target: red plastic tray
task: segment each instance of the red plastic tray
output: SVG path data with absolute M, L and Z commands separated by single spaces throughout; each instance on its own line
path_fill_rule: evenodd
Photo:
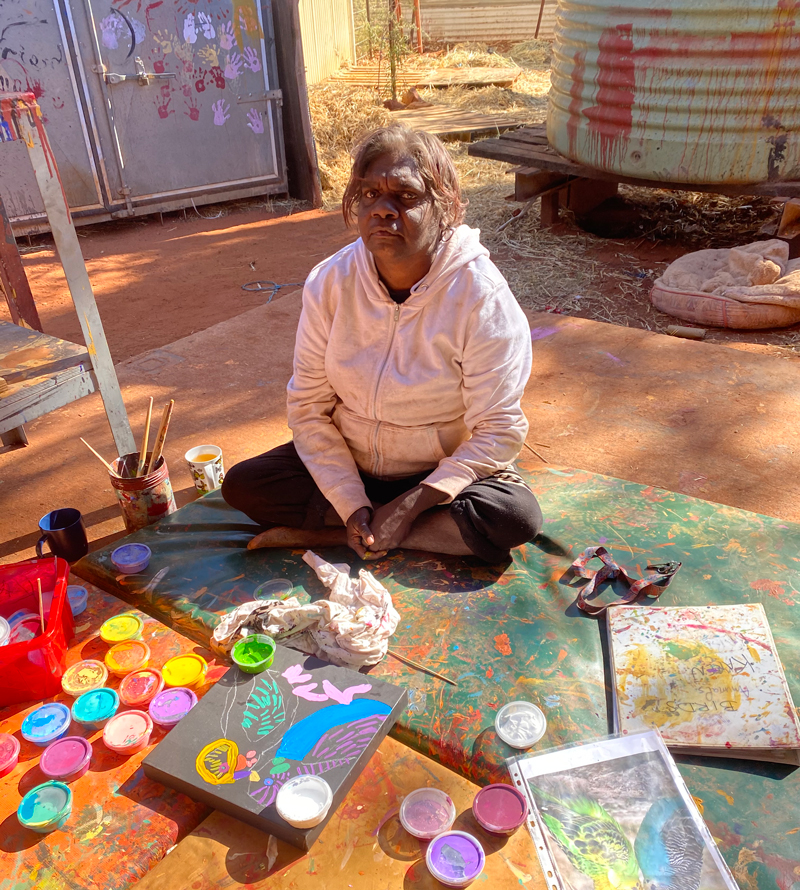
M 49 698 L 61 690 L 61 678 L 65 670 L 67 649 L 74 632 L 72 614 L 67 595 L 69 564 L 60 558 L 53 557 L 40 560 L 36 559 L 0 566 L 0 615 L 7 618 L 23 607 L 39 615 L 37 578 L 41 579 L 42 592 L 54 591 L 49 615 L 44 633 L 31 640 L 0 647 L 0 707 L 31 700 Z

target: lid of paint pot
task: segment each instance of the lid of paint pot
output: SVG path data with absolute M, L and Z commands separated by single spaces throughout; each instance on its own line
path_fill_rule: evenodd
M 7 620 L 10 628 L 13 629 L 23 618 L 31 617 L 39 618 L 37 614 L 26 608 L 22 608 L 14 612 Z
M 15 736 L 7 733 L 0 733 L 0 775 L 7 771 L 10 771 L 16 764 L 20 750 L 20 742 Z
M 92 659 L 85 659 L 69 667 L 62 677 L 61 685 L 64 692 L 72 697 L 76 697 L 88 691 L 104 686 L 108 678 L 109 671 L 102 662 Z
M 294 586 L 292 582 L 287 579 L 273 579 L 263 583 L 254 590 L 253 599 L 259 601 L 283 598 L 291 592 Z
M 116 690 L 106 687 L 102 687 L 81 694 L 74 702 L 72 708 L 73 719 L 79 724 L 92 725 L 108 720 L 119 708 L 119 697 Z
M 258 673 L 269 667 L 273 662 L 276 648 L 274 640 L 269 636 L 262 634 L 249 634 L 248 636 L 238 641 L 234 646 L 231 652 L 231 656 L 235 664 L 242 670 L 249 673 Z
M 48 781 L 34 788 L 24 796 L 17 809 L 18 819 L 22 826 L 33 828 L 43 827 L 61 820 L 71 811 L 72 803 L 72 793 L 69 787 L 62 782 L 54 781 Z
M 68 599 L 73 616 L 77 615 L 84 611 L 88 602 L 88 592 L 85 587 L 78 585 L 67 585 L 67 593 Z
M 515 701 L 506 704 L 498 711 L 495 720 L 495 730 L 502 740 L 511 747 L 522 749 L 530 747 L 540 740 L 545 733 L 547 724 L 545 714 L 535 705 L 526 701 Z
M 149 645 L 140 640 L 127 640 L 112 646 L 105 655 L 105 663 L 111 672 L 117 675 L 123 675 L 144 668 L 148 663 L 150 655 Z
M 197 703 L 197 695 L 189 688 L 179 687 L 165 689 L 157 694 L 150 703 L 148 710 L 152 719 L 161 726 L 171 726 L 177 724 Z
M 485 853 L 479 841 L 473 836 L 463 831 L 450 831 L 439 835 L 429 845 L 426 854 L 426 863 L 431 874 L 446 886 L 463 887 L 480 875 L 485 865 Z
M 65 733 L 71 721 L 71 716 L 69 708 L 60 702 L 45 703 L 26 716 L 22 724 L 21 731 L 23 738 L 36 744 L 42 746 L 47 744 Z
M 147 545 L 136 543 L 129 543 L 121 546 L 115 549 L 111 554 L 110 558 L 115 567 L 123 573 L 134 573 L 142 570 L 148 566 L 151 555 L 151 550 Z
M 480 825 L 486 830 L 493 833 L 506 835 L 514 832 L 524 823 L 528 812 L 527 800 L 523 794 L 511 785 L 503 784 L 494 784 L 482 788 L 475 796 L 472 807 L 474 816 Z
M 399 815 L 401 823 L 407 832 L 420 839 L 430 839 L 450 829 L 456 817 L 456 808 L 451 798 L 444 792 L 437 788 L 424 787 L 412 791 L 402 802 Z
M 0 615 L 0 646 L 4 646 L 9 643 L 10 631 L 10 627 L 7 620 Z
M 192 687 L 203 682 L 207 668 L 207 663 L 203 657 L 192 652 L 176 656 L 167 661 L 162 668 L 162 674 L 166 685 L 173 687 Z
M 85 738 L 77 736 L 68 736 L 54 742 L 45 750 L 40 759 L 40 768 L 47 777 L 53 779 L 63 779 L 83 769 L 90 762 L 92 754 L 92 746 Z
M 110 719 L 103 730 L 103 741 L 112 750 L 124 752 L 127 748 L 135 748 L 141 745 L 151 733 L 153 728 L 153 721 L 147 713 L 139 710 L 121 711 Z
M 148 667 L 130 673 L 123 678 L 119 687 L 119 696 L 124 705 L 132 707 L 141 707 L 147 704 L 163 689 L 164 681 L 161 672 L 157 669 Z
M 306 828 L 313 827 L 323 820 L 332 803 L 332 789 L 326 780 L 319 776 L 309 775 L 300 775 L 289 779 L 278 791 L 275 803 L 278 815 L 289 824 L 298 828 Z
M 33 639 L 41 634 L 41 621 L 39 615 L 30 615 L 22 618 L 15 623 L 11 628 L 10 632 L 9 643 L 25 642 Z
M 142 618 L 134 613 L 126 613 L 108 618 L 100 628 L 100 636 L 106 643 L 113 644 L 128 640 L 140 638 L 144 625 Z

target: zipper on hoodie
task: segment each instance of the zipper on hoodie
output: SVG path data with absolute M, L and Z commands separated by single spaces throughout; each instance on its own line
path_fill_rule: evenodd
M 373 419 L 377 421 L 377 399 L 380 385 L 387 366 L 392 349 L 398 325 L 400 310 L 400 304 L 395 304 L 390 338 L 388 346 L 378 374 L 373 396 Z M 379 467 L 379 457 L 377 449 L 377 445 L 381 422 L 378 420 L 373 432 L 372 442 L 373 464 L 373 474 L 377 476 Z

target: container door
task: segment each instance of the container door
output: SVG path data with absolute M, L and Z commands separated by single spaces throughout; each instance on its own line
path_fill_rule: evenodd
M 87 72 L 92 103 L 98 117 L 105 117 L 98 133 L 112 182 L 111 201 L 137 204 L 189 194 L 286 182 L 279 125 L 271 12 L 268 0 L 261 5 L 252 0 L 70 0 L 83 59 L 94 58 L 92 73 Z M 82 16 L 77 14 L 76 4 L 83 2 Z

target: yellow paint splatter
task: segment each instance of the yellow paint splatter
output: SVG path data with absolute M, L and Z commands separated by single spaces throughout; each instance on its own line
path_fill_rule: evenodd
M 732 796 L 720 789 L 717 789 L 716 793 L 725 798 L 729 805 L 733 806 L 734 802 L 734 798 Z
M 755 662 L 760 662 L 761 658 L 760 654 L 756 648 L 750 645 L 747 645 L 747 648 L 750 655 Z

